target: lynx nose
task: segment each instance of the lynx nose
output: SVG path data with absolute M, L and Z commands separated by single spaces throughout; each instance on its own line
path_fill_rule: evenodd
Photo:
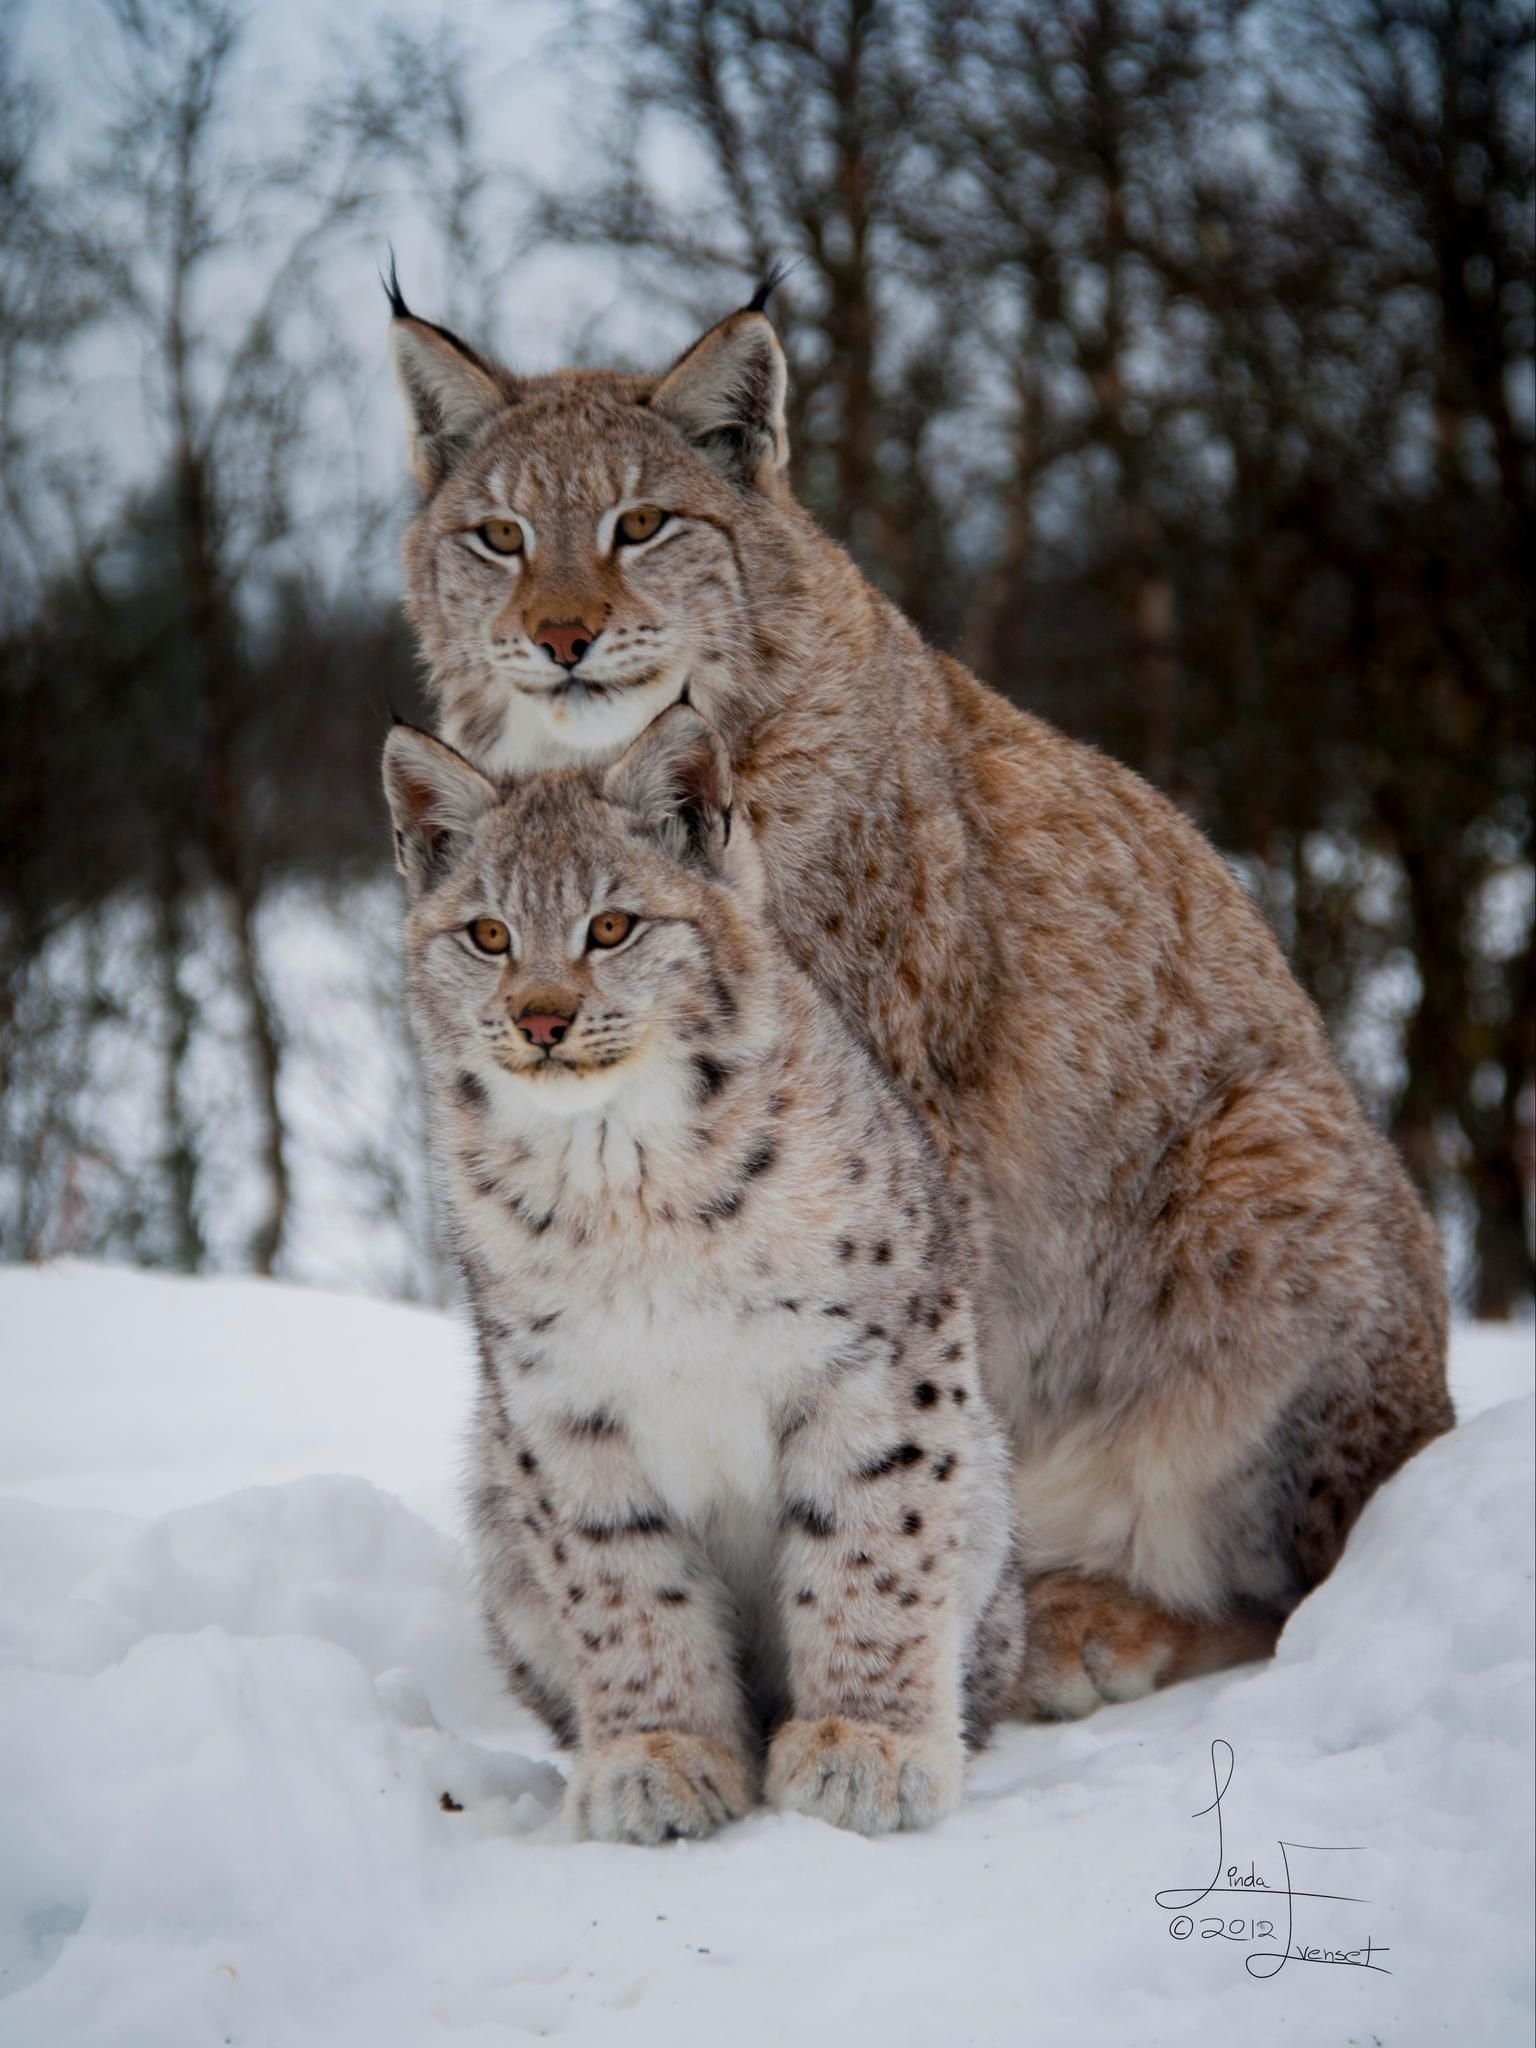
M 544 620 L 539 623 L 532 636 L 536 644 L 542 646 L 553 661 L 567 669 L 574 668 L 593 643 L 598 634 L 588 629 L 582 621 L 556 621 Z
M 562 1014 L 556 1012 L 529 1010 L 519 1015 L 516 1020 L 517 1027 L 532 1045 L 548 1048 L 560 1044 L 574 1019 L 574 1013 Z

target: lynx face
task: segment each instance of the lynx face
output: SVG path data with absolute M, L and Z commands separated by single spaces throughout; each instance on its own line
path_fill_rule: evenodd
M 771 499 L 783 462 L 783 359 L 766 319 L 751 308 L 720 324 L 660 380 L 586 372 L 523 379 L 486 362 L 450 334 L 410 315 L 397 295 L 392 348 L 412 427 L 411 465 L 426 499 L 405 544 L 412 616 L 442 695 L 445 733 L 494 775 L 611 758 L 686 688 L 729 673 L 749 630 L 735 539 L 746 502 Z
M 444 745 L 406 727 L 395 728 L 386 749 L 385 779 L 412 901 L 407 937 L 413 1002 L 439 1061 L 449 1059 L 518 1117 L 581 1114 L 638 1085 L 695 1084 L 700 1047 L 750 1020 L 756 861 L 742 835 L 728 832 L 728 770 L 720 743 L 697 715 L 681 707 L 665 716 L 606 776 L 571 770 L 500 790 Z

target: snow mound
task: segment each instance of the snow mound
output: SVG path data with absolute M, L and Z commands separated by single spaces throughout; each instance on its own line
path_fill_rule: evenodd
M 450 1500 L 469 1368 L 436 1318 L 273 1288 L 159 1282 L 81 1270 L 0 1277 L 5 1368 L 23 1390 L 24 1428 L 2 1453 L 16 1498 L 0 1500 L 0 2036 L 5 2048 L 425 2048 L 501 2048 L 518 2039 L 825 2048 L 1052 2048 L 1059 2043 L 1527 2042 L 1531 2024 L 1532 1398 L 1495 1405 L 1425 1452 L 1372 1502 L 1335 1577 L 1297 1613 L 1273 1664 L 1188 1685 L 1066 1728 L 1006 1728 L 973 1768 L 962 1810 L 932 1833 L 867 1843 L 806 1820 L 759 1813 L 710 1842 L 643 1851 L 567 1841 L 546 1738 L 495 1690 L 455 1542 L 396 1497 Z M 1460 1388 L 1466 1408 L 1530 1382 L 1529 1332 L 1480 1333 Z M 359 1409 L 373 1345 L 384 1353 L 373 1410 Z M 444 1412 L 425 1429 L 420 1373 Z M 248 1484 L 272 1465 L 299 1467 L 277 1484 Z M 95 1405 L 134 1423 L 119 1442 Z

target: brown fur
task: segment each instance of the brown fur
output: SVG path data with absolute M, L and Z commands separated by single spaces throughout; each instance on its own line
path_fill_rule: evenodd
M 1179 812 L 1130 772 L 1011 707 L 923 641 L 795 504 L 783 476 L 780 355 L 766 319 L 750 311 L 721 324 L 660 381 L 585 374 L 523 380 L 499 370 L 470 421 L 445 440 L 413 396 L 425 504 L 406 541 L 408 601 L 451 739 L 495 769 L 609 757 L 684 686 L 729 743 L 738 799 L 760 843 L 772 916 L 793 955 L 834 998 L 930 1123 L 979 1246 L 984 1379 L 1015 1444 L 1021 1529 L 1034 1569 L 1091 1576 L 1099 1609 L 1123 1601 L 1128 1631 L 1100 1626 L 1095 1642 L 1163 1630 L 1165 1674 L 1196 1658 L 1192 1629 L 1230 1648 L 1233 1620 L 1260 1610 L 1277 1619 L 1330 1569 L 1371 1490 L 1454 1418 L 1445 1383 L 1446 1303 L 1437 1237 L 1394 1154 L 1365 1118 L 1333 1059 L 1321 1022 L 1239 880 Z M 536 610 L 522 577 L 550 577 L 568 617 L 603 608 L 590 688 L 550 693 L 514 621 Z M 470 557 L 464 530 L 491 505 L 529 516 L 541 546 L 510 578 Z M 395 322 L 405 384 L 458 386 L 452 343 L 404 317 Z M 603 512 L 642 499 L 675 515 L 662 539 L 634 556 L 602 544 Z M 1084 1695 L 1083 1630 L 1062 1630 L 1053 1706 L 1037 1653 L 1029 1708 L 1061 1712 Z

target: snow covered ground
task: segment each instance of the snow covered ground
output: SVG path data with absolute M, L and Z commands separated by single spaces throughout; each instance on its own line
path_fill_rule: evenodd
M 1532 1331 L 1461 1331 L 1454 1366 L 1463 1427 L 1424 1454 L 1372 1504 L 1337 1575 L 1294 1618 L 1274 1665 L 1201 1682 L 1064 1728 L 1008 1728 L 973 1768 L 963 1810 L 933 1833 L 868 1843 L 805 1820 L 759 1814 L 710 1842 L 649 1851 L 567 1842 L 558 1817 L 560 1781 L 541 1730 L 499 1696 L 462 1583 L 453 1531 L 470 1361 L 452 1321 L 418 1310 L 246 1282 L 187 1283 L 71 1265 L 0 1272 L 0 2041 L 5 2047 L 490 2048 L 528 2038 L 668 2047 L 1053 2048 L 1053 2044 L 1526 2043 L 1532 2016 Z

